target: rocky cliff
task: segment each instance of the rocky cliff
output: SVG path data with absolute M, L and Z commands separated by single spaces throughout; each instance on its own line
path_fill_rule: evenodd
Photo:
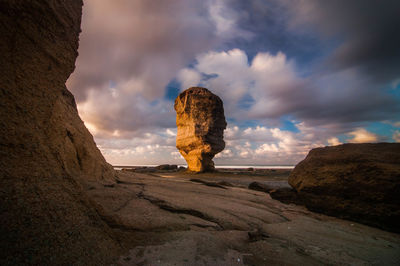
M 83 191 L 82 186 L 85 180 L 100 180 L 106 182 L 113 182 L 114 172 L 111 166 L 107 164 L 78 115 L 74 98 L 65 86 L 65 82 L 74 69 L 77 53 L 81 19 L 82 1 L 59 1 L 55 0 L 37 1 L 0 1 L 0 58 L 0 197 L 0 264 L 82 264 L 89 261 L 93 264 L 104 263 L 118 248 L 107 227 L 102 221 Z
M 225 120 L 223 105 L 222 100 L 205 88 L 197 87 L 192 87 L 181 93 L 177 98 L 174 105 L 177 115 L 176 119 L 177 129 L 176 146 L 187 162 L 188 166 L 188 170 L 198 172 L 210 170 L 214 170 L 214 164 L 212 160 L 214 156 L 225 148 L 225 143 L 223 140 L 223 132 L 227 124 Z
M 309 209 L 335 216 L 347 218 L 371 225 L 399 232 L 398 222 L 400 218 L 400 143 L 381 143 L 377 144 L 350 144 L 314 149 L 310 151 L 306 158 L 295 167 L 289 178 L 289 183 L 297 192 L 299 198 Z

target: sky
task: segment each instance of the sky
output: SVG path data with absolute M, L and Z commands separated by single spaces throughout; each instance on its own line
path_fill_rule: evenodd
M 186 164 L 175 146 L 176 131 L 174 101 L 181 91 L 194 86 L 206 87 L 222 99 L 228 126 L 224 133 L 226 148 L 214 158 L 216 165 L 293 165 L 304 159 L 310 149 L 343 143 L 400 142 L 400 15 L 400 1 L 350 0 L 323 1 L 315 0 L 132 0 L 85 0 L 84 4 L 80 38 L 79 54 L 74 72 L 67 81 L 67 87 L 75 96 L 79 113 L 107 161 L 114 165 L 173 164 Z

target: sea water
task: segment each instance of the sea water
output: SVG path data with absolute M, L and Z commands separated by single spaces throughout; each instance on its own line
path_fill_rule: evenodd
M 216 168 L 235 169 L 245 169 L 249 168 L 262 169 L 292 169 L 295 167 L 292 165 L 215 165 Z M 120 170 L 123 168 L 143 167 L 155 167 L 159 165 L 133 165 L 131 166 L 113 166 L 115 170 Z M 179 167 L 183 167 L 187 168 L 187 165 L 180 164 L 176 165 Z

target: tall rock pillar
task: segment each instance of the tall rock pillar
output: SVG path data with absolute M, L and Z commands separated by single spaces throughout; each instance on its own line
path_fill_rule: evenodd
M 224 114 L 223 103 L 221 99 L 205 88 L 197 87 L 193 87 L 184 91 L 176 98 L 174 107 L 177 114 L 176 123 L 178 128 L 176 142 L 176 146 L 179 151 L 187 162 L 189 171 L 200 172 L 206 171 L 214 169 L 214 164 L 212 160 L 214 156 L 225 148 L 225 143 L 223 139 L 223 132 L 227 125 Z

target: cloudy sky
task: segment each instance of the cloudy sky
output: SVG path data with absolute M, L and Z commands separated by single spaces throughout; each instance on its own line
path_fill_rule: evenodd
M 216 165 L 260 164 L 264 165 L 295 164 L 304 158 L 310 148 L 343 143 L 382 142 L 400 142 L 400 35 L 398 31 L 400 24 L 400 1 L 350 0 L 321 1 L 315 0 L 121 0 L 86 0 L 83 11 L 79 53 L 75 71 L 68 80 L 67 86 L 75 96 L 81 116 L 108 162 L 115 165 L 136 165 L 141 164 L 186 163 L 175 147 L 176 124 L 173 103 L 179 92 L 193 86 L 203 86 L 220 96 L 223 101 L 228 124 L 225 134 L 226 149 L 215 158 Z

